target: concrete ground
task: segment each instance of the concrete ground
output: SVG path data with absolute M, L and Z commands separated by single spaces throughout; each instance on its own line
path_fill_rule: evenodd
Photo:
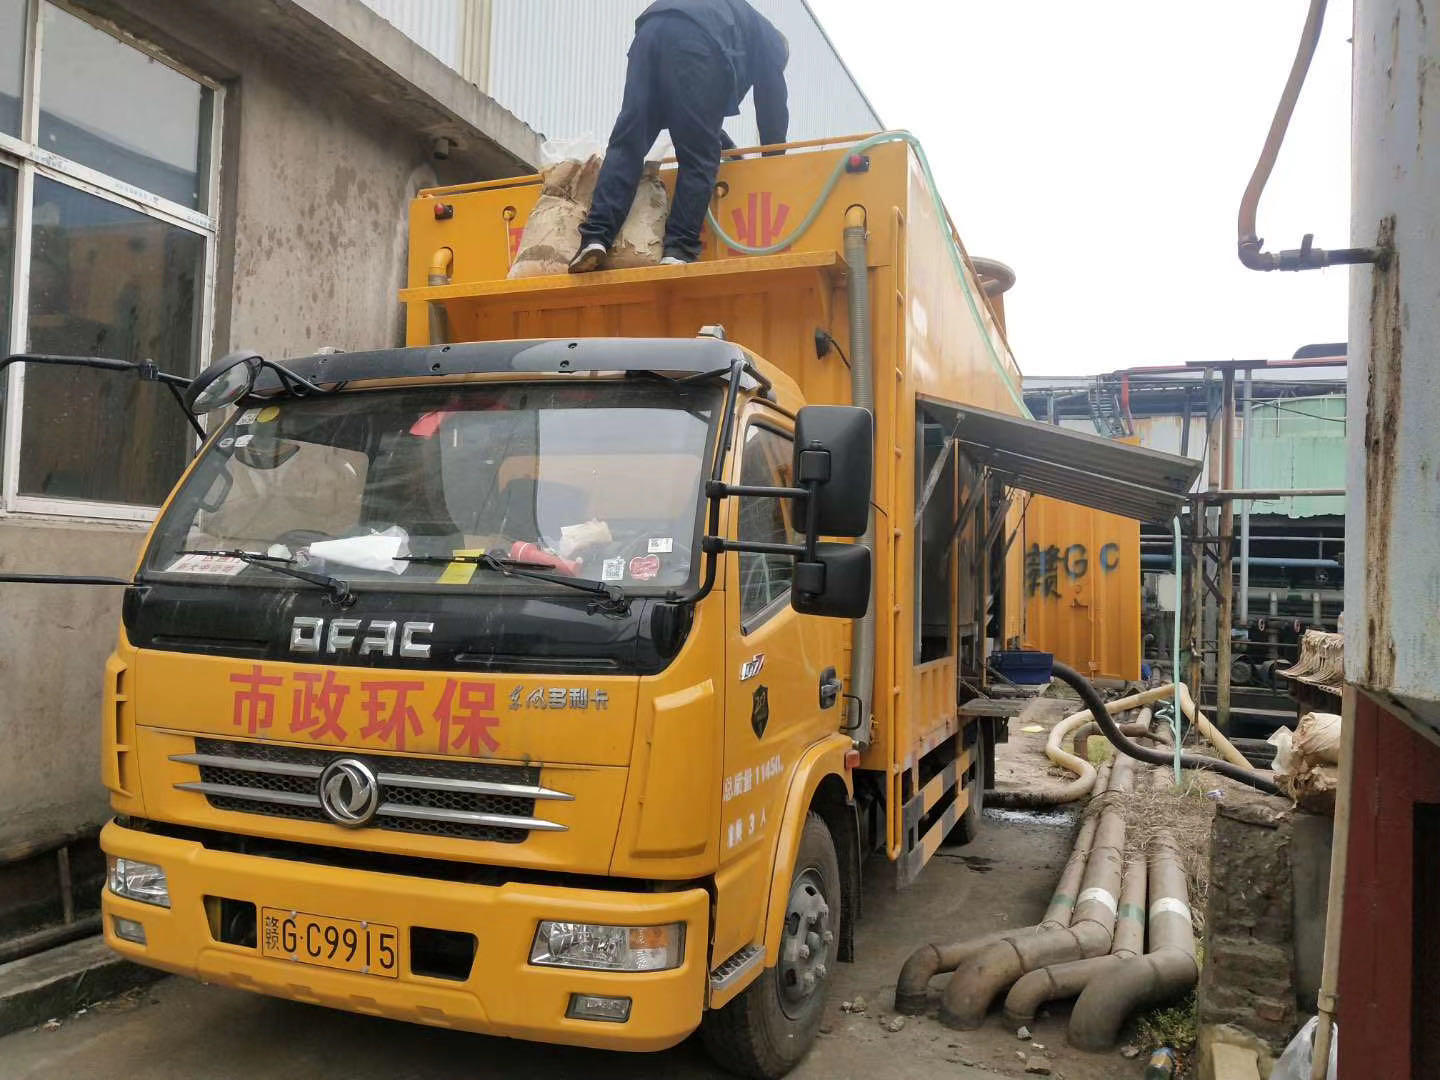
M 300 1080 L 323 1076 L 370 1080 L 536 1075 L 604 1080 L 648 1077 L 693 1080 L 724 1076 L 709 1063 L 695 1038 L 664 1054 L 635 1056 L 538 1045 L 413 1026 L 169 978 L 62 1020 L 58 1027 L 38 1027 L 0 1039 L 0 1076 L 7 1080 L 128 1077 L 137 1080 Z M 997 1013 L 979 1032 L 951 1032 L 930 1015 L 905 1019 L 900 1031 L 891 1032 L 894 979 L 912 948 L 928 940 L 951 940 L 1039 920 L 1068 850 L 1072 819 L 1063 815 L 988 814 L 979 839 L 967 847 L 943 848 L 913 886 L 897 893 L 892 868 L 882 859 L 869 863 L 856 964 L 839 964 L 818 1046 L 792 1075 L 799 1080 L 860 1076 L 870 1080 L 994 1080 L 995 1075 L 1024 1076 L 1027 1063 L 1043 1061 L 1064 1080 L 1140 1077 L 1143 1065 L 1115 1054 L 1084 1054 L 1065 1047 L 1063 1007 L 1031 1026 L 1043 1052 L 1021 1041 Z M 1043 736 L 1021 734 L 1019 721 L 1011 721 L 1015 733 L 1006 755 Z M 864 997 L 865 1013 L 843 1012 L 841 1004 Z M 941 978 L 931 988 L 935 1005 L 945 981 Z

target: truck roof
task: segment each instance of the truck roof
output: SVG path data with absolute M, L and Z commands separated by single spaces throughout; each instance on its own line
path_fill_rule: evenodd
M 573 374 L 587 372 L 655 372 L 668 375 L 689 376 L 725 372 L 736 359 L 750 360 L 771 382 L 781 382 L 781 396 L 788 400 L 796 392 L 789 377 L 736 344 L 708 334 L 690 338 L 576 338 L 509 340 L 379 349 L 356 352 L 323 353 L 283 361 L 288 370 L 310 381 L 325 384 L 387 380 L 442 379 L 471 374 Z M 279 376 L 267 367 L 258 380 L 253 394 L 262 397 L 284 389 Z

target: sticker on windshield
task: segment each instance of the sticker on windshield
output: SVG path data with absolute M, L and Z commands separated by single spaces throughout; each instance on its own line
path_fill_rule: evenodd
M 629 565 L 630 576 L 637 581 L 646 581 L 654 579 L 659 573 L 661 563 L 657 555 L 648 554 L 643 556 L 637 556 L 631 559 Z
M 236 420 L 236 426 L 244 426 L 252 424 L 256 422 L 260 415 L 262 409 L 256 408 L 251 408 L 241 413 Z
M 253 440 L 253 434 L 244 434 L 235 438 L 234 445 L 235 449 L 241 449 L 249 445 Z
M 671 553 L 673 550 L 673 538 L 669 537 L 662 538 L 651 538 L 648 542 L 648 552 L 652 554 L 659 553 Z
M 601 576 L 603 581 L 619 581 L 624 579 L 626 562 L 623 557 L 604 559 L 602 566 L 602 572 Z
M 166 572 L 231 576 L 238 574 L 245 568 L 246 562 L 234 557 L 190 553 L 182 555 L 166 568 Z

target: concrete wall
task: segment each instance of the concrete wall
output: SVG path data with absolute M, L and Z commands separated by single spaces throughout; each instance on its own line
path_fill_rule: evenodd
M 443 181 L 525 173 L 536 145 L 533 134 L 510 118 L 503 147 L 456 127 L 455 114 L 483 101 L 472 86 L 450 86 L 440 64 L 353 0 L 232 5 L 204 0 L 181 6 L 162 0 L 93 0 L 85 6 L 226 87 L 220 181 L 220 223 L 215 291 L 214 356 L 244 345 L 275 359 L 312 353 L 323 344 L 350 350 L 401 343 L 402 309 L 395 297 L 406 267 L 406 204 L 419 187 Z M 119 623 L 119 589 L 103 587 L 0 585 L 0 733 L 0 863 L 26 846 L 45 844 L 103 822 L 107 811 L 98 765 L 101 676 Z M 0 520 L 0 563 L 6 570 L 129 576 L 143 540 L 144 527 L 17 519 Z M 437 162 L 431 153 L 436 130 L 456 138 L 450 159 Z M 404 63 L 430 88 L 424 94 L 395 74 Z M 384 70 L 361 60 L 390 54 Z M 316 13 L 344 24 L 344 37 Z

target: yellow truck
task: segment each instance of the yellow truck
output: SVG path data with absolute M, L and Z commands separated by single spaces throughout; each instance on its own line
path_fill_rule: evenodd
M 862 862 L 881 852 L 907 883 L 947 836 L 973 836 L 1004 705 L 986 697 L 988 653 L 1021 635 L 1017 488 L 1062 493 L 1076 484 L 1109 508 L 1166 497 L 1166 483 L 1138 473 L 1105 487 L 1110 444 L 1028 421 L 998 309 L 959 243 L 913 140 L 885 135 L 727 161 L 720 171 L 704 258 L 693 264 L 508 281 L 518 237 L 539 193 L 537 177 L 424 191 L 412 204 L 407 347 L 274 360 L 232 353 L 183 387 L 192 416 L 236 406 L 208 437 L 159 516 L 125 595 L 119 641 L 104 673 L 103 774 L 115 815 L 100 838 L 110 866 L 103 904 L 106 941 L 133 961 L 206 981 L 360 1012 L 511 1037 L 634 1051 L 665 1049 L 699 1029 L 721 1063 L 748 1076 L 782 1076 L 813 1043 L 834 965 L 852 955 Z

